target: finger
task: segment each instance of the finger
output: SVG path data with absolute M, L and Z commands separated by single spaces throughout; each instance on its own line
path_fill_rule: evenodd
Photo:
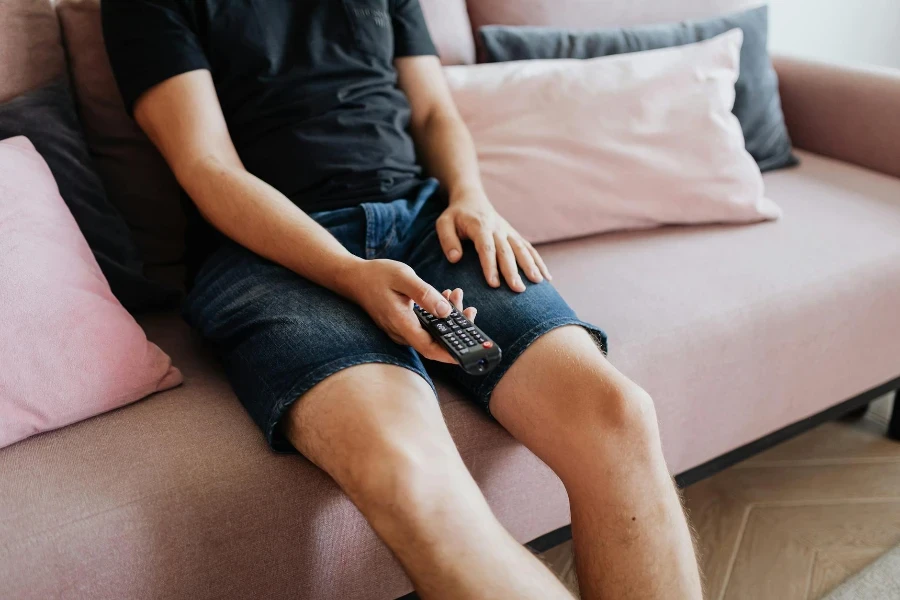
M 477 237 L 475 242 L 480 261 L 487 283 L 492 287 L 496 288 L 500 286 L 500 281 L 497 270 L 496 253 L 496 248 L 493 236 L 487 232 L 482 232 Z
M 462 247 L 453 218 L 448 216 L 442 216 L 437 219 L 436 224 L 436 229 L 441 246 L 448 260 L 452 263 L 458 262 L 462 256 Z
M 412 269 L 408 267 L 400 271 L 400 275 L 392 282 L 392 287 L 395 291 L 408 297 L 428 312 L 441 318 L 447 317 L 453 311 L 450 303 L 434 288 L 416 275 Z
M 509 240 L 518 264 L 521 269 L 532 282 L 539 283 L 543 281 L 543 276 L 532 255 L 522 239 L 512 235 Z
M 454 307 L 459 311 L 463 311 L 463 290 L 459 288 L 455 288 L 449 297 L 449 300 Z
M 531 244 L 526 241 L 526 245 L 535 262 L 539 268 L 544 277 L 548 280 L 552 280 L 553 278 L 548 268 L 544 262 L 540 254 Z
M 406 319 L 397 326 L 406 344 L 414 348 L 422 357 L 435 361 L 453 364 L 456 362 L 445 348 L 432 338 L 430 334 L 426 331 L 410 313 L 411 321 Z
M 450 299 L 451 290 L 447 289 L 449 290 L 445 290 L 442 292 L 442 296 L 449 301 Z
M 477 315 L 477 309 L 474 307 L 469 307 L 463 311 L 464 316 L 470 321 L 474 323 L 475 319 Z
M 496 233 L 495 237 L 497 252 L 497 262 L 505 280 L 509 286 L 513 291 L 520 292 L 525 291 L 525 286 L 519 274 L 515 255 L 506 236 Z

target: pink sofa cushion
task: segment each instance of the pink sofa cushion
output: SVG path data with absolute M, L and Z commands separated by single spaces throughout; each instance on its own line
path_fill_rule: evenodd
M 779 217 L 779 207 L 763 197 L 763 180 L 754 159 L 746 152 L 740 125 L 732 113 L 742 33 L 734 30 L 705 42 L 686 46 L 582 61 L 574 60 L 522 61 L 446 69 L 453 95 L 474 137 L 487 192 L 499 211 L 532 242 L 544 242 L 615 230 L 647 228 L 663 224 L 760 221 Z
M 443 64 L 448 65 L 471 64 L 475 59 L 475 45 L 470 21 L 467 12 L 465 0 L 420 0 L 430 32 L 439 52 Z
M 0 282 L 0 393 L 0 448 L 43 431 L 54 429 L 108 411 L 180 383 L 182 376 L 165 353 L 148 341 L 142 329 L 113 296 L 85 240 L 60 195 L 49 168 L 27 138 L 19 137 L 0 142 Z
M 685 19 L 712 16 L 764 4 L 759 0 L 655 0 L 604 2 L 597 0 L 469 0 L 468 4 L 471 21 L 476 30 L 485 25 L 529 25 L 574 28 L 589 28 L 632 25 L 678 21 Z

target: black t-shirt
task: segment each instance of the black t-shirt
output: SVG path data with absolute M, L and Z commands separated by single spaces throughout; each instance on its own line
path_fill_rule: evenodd
M 140 95 L 163 80 L 191 70 L 209 69 L 235 146 L 247 170 L 276 188 L 308 213 L 403 197 L 420 183 L 421 170 L 408 129 L 411 108 L 399 87 L 392 61 L 397 57 L 436 54 L 418 0 L 105 0 L 101 3 L 105 42 L 119 88 L 129 112 Z

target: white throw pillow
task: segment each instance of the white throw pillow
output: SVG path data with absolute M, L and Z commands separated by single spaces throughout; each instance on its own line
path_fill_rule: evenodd
M 745 150 L 741 126 L 732 113 L 743 33 L 738 29 L 704 42 L 684 46 L 588 60 L 535 60 L 444 69 L 458 107 L 475 140 L 485 187 L 496 208 L 531 242 L 544 242 L 615 230 L 647 228 L 667 224 L 750 222 L 779 218 L 780 208 L 763 196 L 764 184 L 757 164 Z

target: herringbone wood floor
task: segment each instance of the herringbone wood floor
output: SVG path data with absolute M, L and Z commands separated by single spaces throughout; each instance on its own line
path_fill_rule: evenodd
M 863 420 L 829 423 L 695 485 L 685 490 L 685 503 L 698 534 L 702 566 L 707 583 L 707 597 L 711 600 L 816 600 L 900 542 L 900 444 L 884 437 L 892 401 L 887 397 L 875 403 Z M 573 590 L 578 589 L 569 542 L 546 553 L 542 556 Z

